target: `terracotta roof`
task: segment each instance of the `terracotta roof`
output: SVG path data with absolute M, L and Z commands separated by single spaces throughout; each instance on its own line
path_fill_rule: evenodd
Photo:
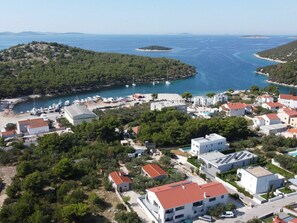
M 144 166 L 143 165 L 142 170 L 145 172 L 152 178 L 155 178 L 160 176 L 167 175 L 167 174 L 159 165 L 155 164 L 148 164 Z
M 239 103 L 241 102 L 237 103 L 227 103 L 227 107 L 232 110 L 233 109 L 245 109 L 245 108 L 250 106 L 252 105 L 248 105 L 244 103 Z
M 4 136 L 14 135 L 16 132 L 15 130 L 11 130 L 7 131 L 1 132 L 1 135 Z
M 297 223 L 297 218 L 290 220 L 289 223 Z
M 293 117 L 297 116 L 297 111 L 289 109 L 284 109 L 284 111 L 288 116 Z
M 123 183 L 131 183 L 131 181 L 129 177 L 128 176 L 127 177 L 125 173 L 117 171 L 115 171 L 109 174 L 109 175 L 112 179 L 115 184 L 118 185 L 122 184 Z
M 265 116 L 269 119 L 272 120 L 280 120 L 280 119 L 277 114 L 273 113 L 268 114 L 264 115 Z
M 292 128 L 287 130 L 289 131 L 287 132 L 294 133 L 296 134 L 297 133 L 297 129 L 296 128 Z
M 275 216 L 273 219 L 272 223 L 287 223 L 285 221 L 280 218 L 278 217 L 280 216 Z
M 266 102 L 265 105 L 266 103 L 269 107 L 274 108 L 280 107 L 278 108 L 284 107 L 284 105 L 280 103 L 276 102 Z
M 228 192 L 224 186 L 220 183 L 214 182 L 202 185 L 186 180 L 187 181 L 183 181 L 165 185 L 148 189 L 146 190 L 155 193 L 163 208 L 168 209 L 176 207 L 195 202 L 204 200 L 204 192 L 207 198 L 216 197 L 222 195 L 228 194 Z
M 30 119 L 19 121 L 19 124 L 22 125 L 27 125 L 31 128 L 36 128 L 48 126 L 48 123 L 46 121 L 45 122 L 43 118 L 39 118 L 37 119 Z
M 297 100 L 297 96 L 295 96 L 288 94 L 280 94 L 279 97 L 280 99 L 293 100 Z
M 137 135 L 139 131 L 140 126 L 136 126 L 132 128 L 132 131 Z

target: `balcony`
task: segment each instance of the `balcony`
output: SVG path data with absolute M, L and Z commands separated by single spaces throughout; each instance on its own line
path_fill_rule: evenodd
M 199 210 L 203 209 L 203 204 L 198 206 L 193 206 L 192 209 L 194 211 L 201 211 Z
M 165 219 L 171 219 L 175 214 L 175 212 L 173 211 L 169 213 L 165 213 L 165 217 L 164 215 Z
M 159 207 L 155 205 L 150 203 L 151 202 L 147 199 L 146 195 L 142 201 L 145 206 L 150 210 L 152 211 L 154 215 L 158 215 L 157 214 L 159 211 Z

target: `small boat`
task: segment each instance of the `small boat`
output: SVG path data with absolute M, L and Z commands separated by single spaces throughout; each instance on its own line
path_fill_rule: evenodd
M 130 85 L 125 85 L 126 88 L 130 87 L 128 86 Z
M 135 87 L 137 85 L 134 83 L 132 83 L 132 86 Z
M 154 86 L 156 84 L 154 80 L 152 83 Z
M 70 105 L 70 101 L 68 100 L 67 99 L 64 103 L 64 106 L 69 106 Z
M 167 80 L 165 83 L 166 85 L 170 85 L 171 84 L 170 81 Z
M 77 99 L 72 102 L 75 104 L 79 104 L 80 102 L 81 101 Z
M 155 82 L 158 84 L 161 82 L 157 81 Z

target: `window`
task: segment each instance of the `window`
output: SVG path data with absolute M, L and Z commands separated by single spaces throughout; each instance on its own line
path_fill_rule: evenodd
M 216 200 L 215 196 L 214 198 L 210 198 L 209 201 L 210 202 L 215 201 Z
M 167 209 L 165 213 L 172 213 L 173 211 L 173 209 L 168 209 L 168 211 Z
M 203 203 L 203 201 L 196 201 L 198 202 L 194 202 L 193 205 L 194 207 L 201 206 Z
M 176 219 L 184 217 L 184 214 L 179 214 L 181 215 L 178 215 L 174 218 Z
M 175 210 L 177 211 L 185 209 L 184 208 L 184 206 L 179 206 L 181 207 L 177 207 Z
M 224 195 L 222 195 L 221 198 L 222 200 L 224 197 Z

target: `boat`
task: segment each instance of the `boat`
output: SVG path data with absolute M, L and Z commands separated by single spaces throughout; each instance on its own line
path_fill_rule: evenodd
M 134 75 L 133 78 L 132 86 L 135 87 L 136 85 L 134 81 Z
M 130 85 L 125 85 L 126 88 L 130 87 L 128 86 Z
M 156 84 L 154 80 L 152 83 L 154 86 Z
M 166 86 L 167 85 L 170 85 L 171 83 L 171 82 L 167 80 L 168 81 L 165 81 Z
M 70 101 L 68 100 L 67 99 L 64 103 L 64 106 L 69 106 L 70 105 Z

